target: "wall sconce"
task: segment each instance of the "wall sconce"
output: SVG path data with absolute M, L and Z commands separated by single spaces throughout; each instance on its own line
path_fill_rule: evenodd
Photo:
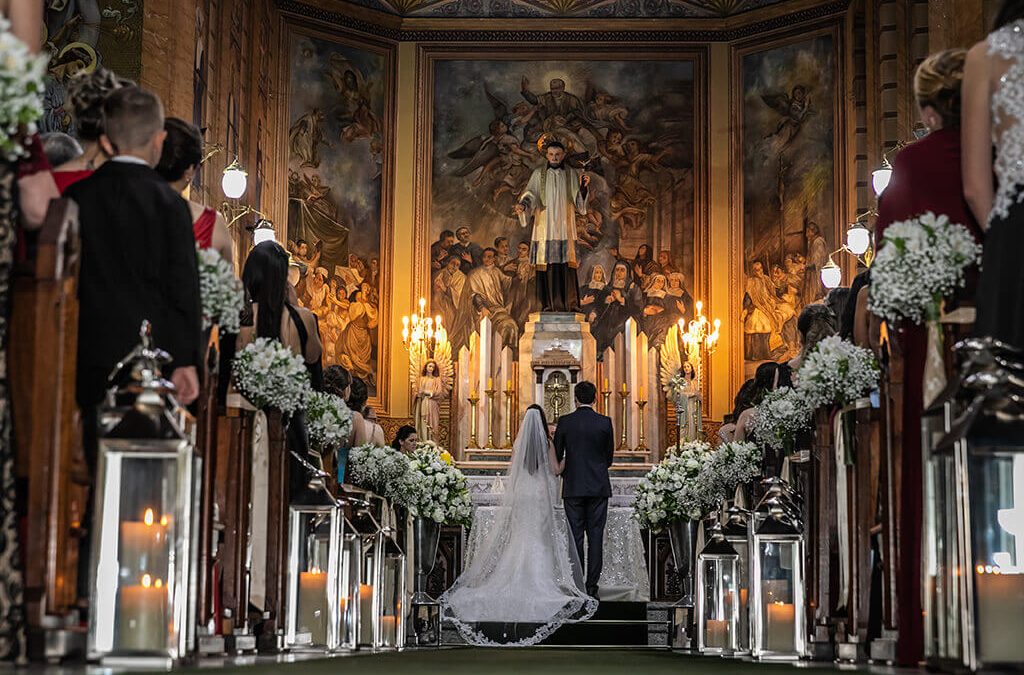
M 831 289 L 838 287 L 842 281 L 842 269 L 834 262 L 833 257 L 836 253 L 845 252 L 857 258 L 858 262 L 866 267 L 870 267 L 874 257 L 874 250 L 872 244 L 872 233 L 867 227 L 865 222 L 869 217 L 878 215 L 873 209 L 860 214 L 848 228 L 846 234 L 846 244 L 830 254 L 828 262 L 821 269 L 820 274 L 822 283 L 826 288 Z
M 830 255 L 827 263 L 821 269 L 820 274 L 822 283 L 826 288 L 831 289 L 837 288 L 841 284 L 842 278 L 842 273 L 841 269 L 834 261 Z
M 882 166 L 872 172 L 872 186 L 875 193 L 876 197 L 880 197 L 890 183 L 892 177 L 893 171 L 892 167 L 887 159 L 883 158 Z
M 252 232 L 253 244 L 255 246 L 266 241 L 276 241 L 276 231 L 272 222 L 265 218 L 260 218 Z
M 226 197 L 230 199 L 238 199 L 245 193 L 247 186 L 247 174 L 236 158 L 224 169 L 221 186 Z

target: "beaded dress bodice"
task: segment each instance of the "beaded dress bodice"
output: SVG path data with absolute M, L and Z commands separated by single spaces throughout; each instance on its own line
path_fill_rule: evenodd
M 987 41 L 993 72 L 999 75 L 991 96 L 992 138 L 995 149 L 994 171 L 998 180 L 998 186 L 990 218 L 1008 218 L 1010 207 L 1024 199 L 1024 20 L 1018 20 L 989 34 Z

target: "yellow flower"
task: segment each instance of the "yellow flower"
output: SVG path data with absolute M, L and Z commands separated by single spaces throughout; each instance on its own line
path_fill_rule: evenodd
M 452 465 L 453 459 L 449 452 L 445 451 L 440 452 L 440 457 L 447 465 Z

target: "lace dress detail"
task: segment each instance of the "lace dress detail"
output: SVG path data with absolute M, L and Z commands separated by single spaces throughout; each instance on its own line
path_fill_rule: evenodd
M 1001 67 L 1004 71 L 999 78 L 991 97 L 992 129 L 992 139 L 997 151 L 993 168 L 999 182 L 989 220 L 1008 217 L 1010 207 L 1024 199 L 1024 110 L 1024 20 L 1019 20 L 990 33 L 987 39 L 988 54 L 1002 61 Z

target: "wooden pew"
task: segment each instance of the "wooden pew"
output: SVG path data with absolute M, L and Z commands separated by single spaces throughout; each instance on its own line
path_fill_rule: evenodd
M 836 620 L 834 602 L 837 571 L 833 562 L 837 549 L 835 474 L 834 451 L 830 410 L 820 409 L 815 412 L 815 430 L 805 497 L 805 529 L 807 545 L 806 558 L 807 582 L 808 628 L 812 658 L 832 659 L 832 643 Z
M 252 458 L 253 412 L 229 406 L 217 419 L 217 461 L 214 497 L 218 505 L 224 530 L 224 542 L 217 552 L 216 561 L 222 571 L 221 592 L 221 606 L 223 610 L 223 630 L 229 652 L 249 651 L 256 648 L 248 618 L 250 577 L 248 556 L 249 541 Z
M 218 415 L 219 339 L 215 328 L 209 338 L 205 362 L 206 367 L 201 388 L 202 394 L 197 403 L 197 455 L 202 459 L 202 483 L 198 521 L 199 532 L 197 558 L 197 597 L 198 603 L 196 618 L 199 629 L 200 641 L 212 629 L 213 634 L 219 634 L 223 628 L 220 624 L 220 599 L 215 597 L 215 564 L 214 553 L 216 549 L 218 533 L 215 520 L 216 482 L 218 462 Z M 209 651 L 218 652 L 223 650 L 215 648 Z M 200 651 L 207 651 L 201 643 Z
M 882 425 L 881 430 L 878 487 L 881 515 L 882 599 L 882 638 L 874 640 L 871 645 L 871 656 L 873 660 L 888 661 L 895 658 L 895 632 L 898 628 L 897 617 L 898 590 L 896 586 L 896 578 L 899 540 L 899 502 L 900 468 L 902 464 L 902 440 L 904 432 L 902 422 L 903 379 L 904 373 L 902 356 L 895 341 L 886 339 L 883 344 L 880 418 Z
M 275 652 L 283 649 L 284 611 L 286 599 L 289 508 L 290 499 L 289 480 L 290 457 L 287 446 L 284 423 L 280 411 L 272 410 L 267 413 L 268 453 L 268 490 L 267 519 L 264 524 L 254 523 L 254 526 L 264 526 L 266 530 L 266 545 L 264 619 L 258 639 L 260 651 Z
M 70 200 L 54 200 L 38 237 L 38 246 L 32 259 L 15 267 L 9 357 L 16 450 L 16 475 L 27 482 L 25 569 L 25 595 L 31 657 L 58 659 L 77 649 L 61 639 L 55 639 L 77 605 L 78 556 L 81 520 L 85 512 L 89 478 L 81 448 L 81 435 L 75 396 L 78 306 L 77 289 L 79 250 L 77 208 Z

